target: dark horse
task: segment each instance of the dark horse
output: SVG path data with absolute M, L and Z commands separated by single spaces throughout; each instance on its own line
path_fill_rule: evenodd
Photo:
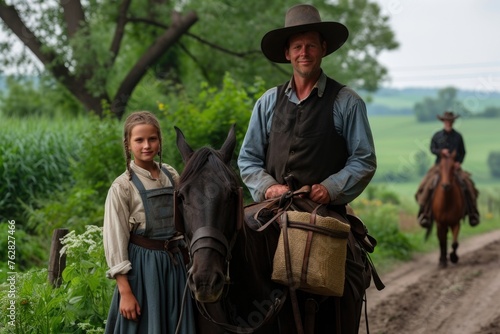
M 447 267 L 447 240 L 448 228 L 452 233 L 452 250 L 450 254 L 450 260 L 453 264 L 458 262 L 457 247 L 458 249 L 458 236 L 460 228 L 460 221 L 464 216 L 465 204 L 463 192 L 456 173 L 455 160 L 456 153 L 455 151 L 450 155 L 441 155 L 439 166 L 439 180 L 435 189 L 432 200 L 432 214 L 433 218 L 436 222 L 437 228 L 437 232 L 440 248 L 440 256 L 439 263 L 440 267 Z
M 266 233 L 252 230 L 243 223 L 243 207 L 242 192 L 238 177 L 230 165 L 236 141 L 233 125 L 225 142 L 219 150 L 205 147 L 193 152 L 181 131 L 177 127 L 177 145 L 185 164 L 178 187 L 176 209 L 176 226 L 184 233 L 189 246 L 190 266 L 188 273 L 188 284 L 200 312 L 204 317 L 204 323 L 198 325 L 200 332 L 215 333 L 237 332 L 244 333 L 295 333 L 293 314 L 289 303 L 285 303 L 287 292 L 286 288 L 270 281 L 274 251 L 279 237 L 279 230 L 275 227 L 266 229 Z

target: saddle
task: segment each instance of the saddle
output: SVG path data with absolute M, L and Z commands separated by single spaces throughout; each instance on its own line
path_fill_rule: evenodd
M 369 286 L 372 278 L 377 289 L 382 290 L 385 286 L 381 280 L 371 260 L 366 253 L 372 253 L 377 245 L 377 240 L 368 233 L 368 229 L 359 217 L 354 214 L 349 206 L 342 207 L 339 211 L 346 211 L 343 215 L 330 206 L 323 205 L 318 208 L 318 204 L 303 196 L 311 191 L 309 186 L 305 186 L 295 191 L 290 191 L 279 197 L 249 204 L 244 207 L 244 222 L 249 228 L 260 232 L 271 226 L 279 229 L 278 223 L 273 224 L 280 216 L 283 212 L 288 210 L 312 213 L 317 207 L 317 214 L 326 217 L 332 217 L 337 219 L 350 225 L 352 237 L 348 244 L 352 251 L 356 253 L 357 247 L 352 243 L 357 242 L 361 251 L 366 254 L 361 257 L 366 257 L 367 261 L 366 265 L 371 277 L 366 277 L 366 289 Z
M 324 217 L 332 217 L 350 226 L 350 232 L 348 232 L 347 246 L 354 258 L 346 260 L 345 281 L 351 286 L 359 286 L 358 294 L 364 294 L 365 289 L 370 286 L 372 278 L 377 289 L 381 290 L 385 287 L 380 278 L 370 258 L 367 253 L 372 253 L 377 245 L 376 239 L 368 234 L 368 230 L 365 224 L 354 213 L 350 207 L 344 206 L 339 206 L 333 207 L 316 203 L 304 196 L 310 192 L 310 186 L 305 186 L 295 191 L 290 191 L 277 198 L 271 199 L 256 203 L 252 203 L 244 207 L 244 221 L 249 228 L 260 232 L 270 227 L 280 229 L 277 220 L 287 211 L 297 211 L 301 212 L 314 213 Z M 294 314 L 297 324 L 297 328 L 304 328 L 298 319 L 300 319 L 297 303 L 297 298 L 294 290 L 291 286 L 290 293 Z M 306 305 L 306 319 L 305 328 L 314 323 L 314 314 L 308 314 Z M 336 314 L 337 326 L 340 332 L 340 313 Z M 337 310 L 339 310 L 339 297 L 334 297 L 338 305 Z M 365 267 L 361 269 L 354 270 L 355 267 Z M 291 258 L 289 254 L 284 257 Z
M 252 203 L 244 207 L 244 221 L 249 228 L 256 231 L 262 231 L 276 221 L 282 212 L 289 210 L 312 213 L 318 204 L 305 197 L 300 196 L 310 192 L 310 186 L 305 186 L 295 191 L 284 194 L 280 197 Z M 368 234 L 368 229 L 361 219 L 355 215 L 350 208 L 344 210 L 346 211 L 345 216 L 342 215 L 328 206 L 322 206 L 318 208 L 317 214 L 326 217 L 332 217 L 349 224 L 351 227 L 351 231 L 356 239 L 368 253 L 373 253 L 377 243 L 376 239 L 372 236 Z

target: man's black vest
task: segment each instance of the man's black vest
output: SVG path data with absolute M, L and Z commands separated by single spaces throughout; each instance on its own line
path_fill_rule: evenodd
M 335 129 L 333 114 L 333 105 L 339 91 L 345 86 L 328 77 L 323 97 L 319 97 L 316 91 L 298 105 L 290 102 L 285 93 L 287 83 L 278 87 L 276 105 L 271 127 L 271 131 L 266 156 L 266 163 L 267 171 L 281 184 L 285 184 L 285 176 L 292 174 L 296 187 L 321 183 L 325 179 L 343 168 L 347 160 L 347 149 L 345 140 Z

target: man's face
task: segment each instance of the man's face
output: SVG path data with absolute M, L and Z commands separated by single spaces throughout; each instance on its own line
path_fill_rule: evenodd
M 293 67 L 295 73 L 304 78 L 313 78 L 319 73 L 322 59 L 326 52 L 326 42 L 321 40 L 319 32 L 307 32 L 299 34 L 290 37 L 288 47 L 285 51 L 286 59 L 290 61 Z
M 453 125 L 453 121 L 451 120 L 445 120 L 443 121 L 444 125 L 444 129 L 447 131 L 450 131 L 452 129 Z

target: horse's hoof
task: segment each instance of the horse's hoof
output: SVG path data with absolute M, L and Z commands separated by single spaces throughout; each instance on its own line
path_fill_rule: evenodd
M 459 258 L 457 254 L 455 253 L 450 253 L 450 261 L 455 264 L 458 262 Z
M 446 268 L 447 266 L 447 261 L 445 260 L 440 260 L 439 263 L 439 268 Z

